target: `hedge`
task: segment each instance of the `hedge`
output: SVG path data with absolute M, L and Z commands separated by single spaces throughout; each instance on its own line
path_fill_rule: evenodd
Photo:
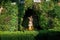
M 10 4 L 13 3 L 11 1 L 7 1 L 5 4 L 4 0 L 2 3 L 1 1 L 1 5 L 4 9 L 2 13 L 0 15 L 0 20 L 1 18 L 0 23 L 0 31 L 12 31 L 17 30 L 18 22 L 18 16 L 17 18 L 18 13 L 18 9 L 17 5 Z
M 58 31 L 50 31 L 46 30 L 44 31 L 40 31 L 39 34 L 34 38 L 37 40 L 60 40 L 60 32 Z
M 23 31 L 17 32 L 19 31 L 15 32 L 10 32 L 6 31 L 4 32 L 0 32 L 0 39 L 3 40 L 35 40 L 35 38 L 34 37 L 39 33 L 36 31 Z
M 25 4 L 18 4 L 17 2 L 16 5 L 11 5 L 12 2 L 10 1 L 5 2 L 5 1 L 1 2 L 1 5 L 4 8 L 5 11 L 3 13 L 0 14 L 0 31 L 17 31 L 19 28 L 20 30 L 24 30 L 25 26 L 27 27 L 26 25 L 28 24 L 28 21 L 26 19 L 24 20 L 24 16 L 26 14 L 26 10 L 28 10 L 28 8 L 31 9 L 36 13 L 36 16 L 38 16 L 38 22 L 34 22 L 34 28 L 36 26 L 37 29 L 39 27 L 40 28 L 41 27 L 42 29 L 54 29 L 54 30 L 60 30 L 60 15 L 59 14 L 60 14 L 60 6 L 58 5 L 58 3 L 55 4 L 54 2 L 50 1 L 49 2 L 46 2 L 46 1 L 43 2 L 42 3 L 38 3 L 35 5 L 35 3 L 32 0 L 29 0 L 29 1 L 28 0 L 25 0 Z M 25 26 L 21 25 L 24 24 Z M 20 11 L 18 12 L 18 11 Z M 25 20 L 26 20 L 26 21 Z M 35 21 L 35 20 L 34 21 Z M 25 22 L 24 21 L 25 21 Z M 37 26 L 36 26 L 37 25 Z M 58 28 L 59 28 L 59 29 Z M 36 29 L 35 30 L 36 30 Z
M 23 31 L 11 32 L 8 31 L 0 32 L 0 40 L 60 40 L 60 32 L 58 31 L 51 31 L 45 30 L 41 30 L 39 31 Z

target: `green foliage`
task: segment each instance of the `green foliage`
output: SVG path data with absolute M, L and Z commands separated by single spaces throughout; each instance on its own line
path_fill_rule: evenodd
M 47 16 L 49 16 L 45 14 L 47 13 L 42 13 L 40 16 L 40 26 L 44 29 L 48 29 L 48 22 L 49 20 Z
M 43 12 L 48 12 L 48 11 L 53 9 L 54 7 L 54 3 L 51 1 L 47 2 L 42 2 L 41 4 L 41 8 Z
M 53 30 L 58 31 L 60 31 L 60 20 L 57 18 L 55 18 L 53 22 L 54 27 Z
M 9 31 L 7 30 L 14 31 L 12 29 L 16 30 L 17 28 L 17 24 L 18 20 L 17 22 L 17 16 L 18 10 L 17 5 L 15 5 L 11 4 L 11 1 L 7 1 L 5 4 L 3 1 L 2 5 L 5 9 L 5 11 L 4 12 L 0 14 L 0 20 L 1 18 L 0 23 L 1 26 L 2 25 L 1 27 L 0 25 L 1 28 L 3 31 Z
M 36 11 L 36 14 L 38 16 L 38 19 L 39 19 L 39 24 L 35 23 L 40 26 L 42 29 L 49 29 L 51 26 L 54 30 L 60 30 L 60 6 L 57 3 L 55 5 L 54 2 L 58 2 L 59 0 L 52 0 L 47 2 L 46 1 L 44 1 L 42 3 L 35 3 L 32 0 L 25 0 L 25 4 L 22 4 L 22 5 L 21 4 L 12 5 L 10 0 L 7 0 L 5 1 L 5 0 L 1 0 L 0 2 L 2 2 L 0 4 L 4 9 L 2 13 L 0 13 L 0 30 L 2 30 L 2 31 L 8 31 L 9 30 L 9 31 L 16 31 L 18 27 L 18 24 L 21 27 L 19 29 L 24 30 L 23 26 L 25 27 L 27 27 L 28 24 L 28 20 L 26 19 L 26 20 L 24 20 L 24 22 L 23 22 L 23 18 L 25 14 L 25 10 L 27 10 L 28 8 L 33 9 L 34 11 Z M 23 26 L 22 26 L 22 23 L 23 23 Z M 19 5 L 17 6 L 17 5 Z M 18 11 L 18 10 L 20 10 Z M 20 22 L 18 23 L 18 22 Z M 51 25 L 51 24 L 53 24 Z M 19 24 L 20 23 L 20 24 Z M 25 26 L 24 25 L 25 25 Z M 53 27 L 54 27 L 54 28 Z
M 60 31 L 60 6 L 56 5 L 55 4 L 54 10 L 55 16 L 54 14 L 55 18 L 53 20 L 53 26 L 54 24 L 53 28 L 54 26 L 53 30 L 58 31 Z
M 59 34 L 60 36 L 60 32 L 59 31 L 55 31 L 43 30 L 38 31 L 40 32 L 36 31 L 23 31 L 25 32 L 22 31 L 18 32 L 20 31 L 15 32 L 11 32 L 7 31 L 1 32 L 0 30 L 0 39 L 3 40 L 47 40 L 45 39 L 50 40 L 55 40 L 60 39 Z
M 32 8 L 33 4 L 33 0 L 25 0 L 25 9 L 29 8 L 27 7 Z
M 60 19 L 60 6 L 56 5 L 55 4 L 55 8 L 53 9 L 55 9 L 55 13 L 57 18 Z
M 0 32 L 1 37 L 0 35 L 1 39 L 2 40 L 35 40 L 35 36 L 39 33 L 36 31 L 23 31 L 25 32 L 22 31 L 18 32 L 20 31 L 15 32 L 11 32 L 5 31 L 4 32 Z

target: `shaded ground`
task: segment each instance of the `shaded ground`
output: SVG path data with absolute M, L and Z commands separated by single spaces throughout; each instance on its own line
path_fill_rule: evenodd
M 36 40 L 60 40 L 60 32 L 58 31 L 44 31 L 46 32 L 42 31 L 40 32 L 39 33 L 36 37 L 35 36 Z

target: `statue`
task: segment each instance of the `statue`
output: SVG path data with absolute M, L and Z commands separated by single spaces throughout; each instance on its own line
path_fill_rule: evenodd
M 33 30 L 33 17 L 31 15 L 29 18 L 28 16 L 29 21 L 28 28 L 29 26 L 29 30 Z
M 0 7 L 0 14 L 2 12 L 3 8 L 4 7 Z

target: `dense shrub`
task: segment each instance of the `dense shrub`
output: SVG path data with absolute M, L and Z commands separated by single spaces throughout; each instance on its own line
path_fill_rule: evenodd
M 49 29 L 49 28 L 52 28 L 55 27 L 54 29 L 56 28 L 57 29 L 56 27 L 58 27 L 59 28 L 60 27 L 60 16 L 59 15 L 60 14 L 60 6 L 58 6 L 57 2 L 55 5 L 53 1 L 56 1 L 54 0 L 52 1 L 52 0 L 47 2 L 46 1 L 44 1 L 40 3 L 35 3 L 32 0 L 25 0 L 25 4 L 17 4 L 17 5 L 11 5 L 11 1 L 8 0 L 7 2 L 3 1 L 0 3 L 2 7 L 3 6 L 4 7 L 4 11 L 0 14 L 0 20 L 1 22 L 0 22 L 0 30 L 3 30 L 3 31 L 5 30 L 5 31 L 8 31 L 9 30 L 9 31 L 14 31 L 15 30 L 16 31 L 18 27 L 18 29 L 21 29 L 24 30 L 24 27 L 27 27 L 28 24 L 28 20 L 25 19 L 25 22 L 23 18 L 27 9 L 28 10 L 28 8 L 32 9 L 33 11 L 37 11 L 35 12 L 38 17 L 38 22 L 35 22 L 35 27 L 36 25 L 39 25 L 39 27 L 41 27 L 42 29 Z M 22 24 L 23 23 L 23 25 L 26 25 L 23 27 Z M 19 5 L 17 6 L 17 5 Z M 17 14 L 19 14 L 17 15 Z M 57 1 L 57 0 L 56 0 Z
M 46 13 L 42 13 L 40 16 L 40 24 L 41 28 L 46 29 L 48 29 L 48 22 L 49 20 L 47 16 L 46 17 Z
M 31 0 L 27 1 L 29 0 L 25 0 L 25 9 L 29 8 L 27 7 L 32 8 L 33 4 L 33 1 Z
M 54 14 L 56 14 L 52 16 L 54 16 L 53 21 L 53 26 L 54 24 L 53 28 L 54 27 L 53 29 L 56 31 L 60 31 L 60 7 L 57 3 L 54 8 Z
M 17 18 L 18 10 L 17 5 L 10 4 L 13 3 L 11 1 L 7 1 L 5 4 L 4 0 L 1 4 L 1 5 L 4 9 L 2 10 L 4 10 L 0 15 L 0 20 L 1 18 L 0 23 L 0 31 L 9 31 L 7 30 L 13 31 L 17 29 L 17 21 L 18 23 Z
M 11 32 L 6 31 L 4 32 L 0 32 L 0 39 L 3 40 L 60 40 L 60 32 L 58 31 L 53 31 L 43 30 L 38 31 L 40 32 L 36 31 L 23 31 Z
M 14 32 L 10 32 L 4 31 L 6 32 L 0 32 L 0 36 L 1 40 L 35 40 L 35 36 L 39 33 L 36 31 L 26 31 Z

